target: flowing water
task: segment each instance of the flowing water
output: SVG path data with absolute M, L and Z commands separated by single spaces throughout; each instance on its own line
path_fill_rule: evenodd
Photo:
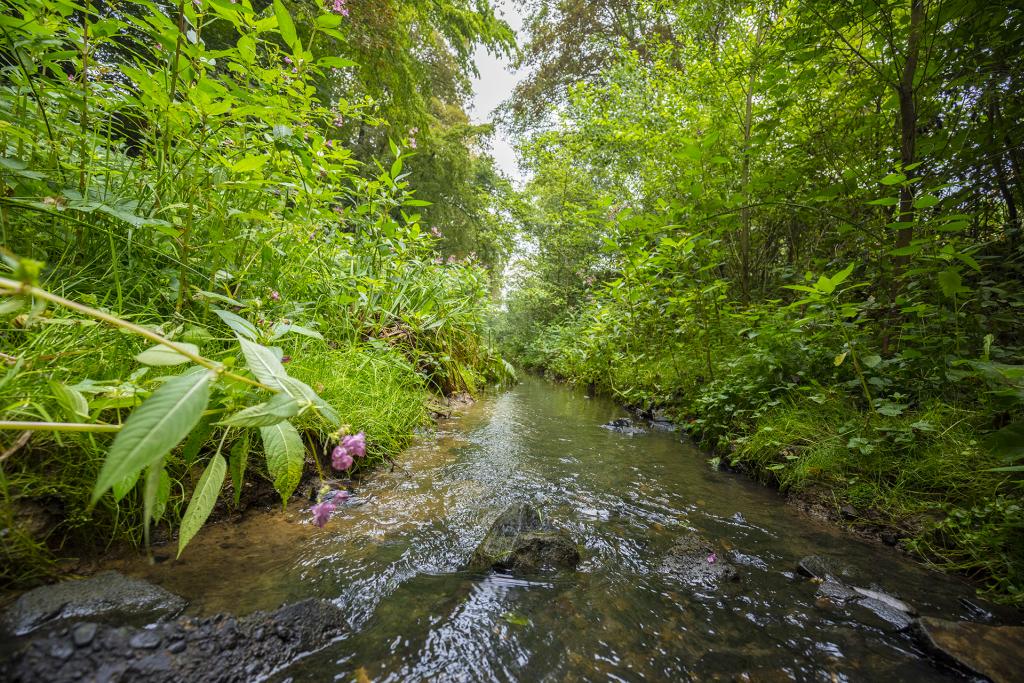
M 653 431 L 629 437 L 599 426 L 624 414 L 613 403 L 529 378 L 511 391 L 484 399 L 403 454 L 392 471 L 373 474 L 323 530 L 312 527 L 301 507 L 209 527 L 192 542 L 182 561 L 133 569 L 192 600 L 193 613 L 245 613 L 313 595 L 334 600 L 348 613 L 352 631 L 326 649 L 301 659 L 277 675 L 275 681 L 675 681 L 683 680 L 916 681 L 965 680 L 919 653 L 913 640 L 862 606 L 838 607 L 816 597 L 817 585 L 795 574 L 796 562 L 809 553 L 835 556 L 923 613 L 953 619 L 970 617 L 959 600 L 973 591 L 957 579 L 924 570 L 887 548 L 868 544 L 808 519 L 786 506 L 776 493 L 738 476 L 711 470 L 705 456 L 674 433 Z M 528 500 L 580 543 L 584 559 L 578 571 L 522 577 L 462 570 L 494 518 L 510 503 Z M 740 570 L 742 580 L 715 588 L 681 585 L 658 570 L 672 541 L 693 528 L 714 542 Z

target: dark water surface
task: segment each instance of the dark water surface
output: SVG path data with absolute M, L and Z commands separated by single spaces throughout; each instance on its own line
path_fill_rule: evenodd
M 609 401 L 585 398 L 582 392 L 529 379 L 512 390 L 480 402 L 405 453 L 392 471 L 373 475 L 325 529 L 312 528 L 300 506 L 206 529 L 191 543 L 182 562 L 132 569 L 193 600 L 193 613 L 232 612 L 242 614 L 313 595 L 334 600 L 348 612 L 353 632 L 328 648 L 300 660 L 276 676 L 277 681 L 675 681 L 687 680 L 822 681 L 964 681 L 920 655 L 913 641 L 862 607 L 838 608 L 816 598 L 817 585 L 793 574 L 798 559 L 809 554 L 829 554 L 859 568 L 873 583 L 931 616 L 968 618 L 958 600 L 973 593 L 963 582 L 913 565 L 893 550 L 864 543 L 789 510 L 776 493 L 735 475 L 712 471 L 701 453 L 668 431 L 626 436 L 599 427 L 624 413 Z M 523 578 L 461 571 L 496 515 L 511 502 L 530 500 L 554 523 L 569 531 L 584 549 L 580 571 Z M 741 581 L 714 589 L 692 589 L 657 571 L 672 541 L 693 527 L 717 544 L 742 573 Z

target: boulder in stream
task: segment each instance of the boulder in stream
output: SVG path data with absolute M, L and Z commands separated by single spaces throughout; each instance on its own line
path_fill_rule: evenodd
M 605 429 L 622 434 L 631 435 L 646 433 L 646 430 L 634 423 L 632 419 L 628 418 L 617 418 L 601 426 Z
M 14 683 L 44 681 L 59 683 L 74 681 L 131 681 L 135 683 L 168 683 L 182 681 L 202 681 L 208 683 L 228 683 L 260 680 L 304 654 L 324 647 L 342 633 L 346 623 L 342 610 L 328 601 L 310 599 L 269 612 L 258 612 L 242 618 L 220 615 L 203 619 L 184 617 L 146 629 L 85 622 L 41 636 L 30 636 L 8 661 L 0 663 L 0 679 Z
M 139 579 L 128 577 L 115 571 L 105 571 L 85 579 L 68 581 L 36 588 L 21 595 L 5 612 L 2 619 L 3 630 L 20 637 L 44 625 L 71 620 L 84 620 L 141 626 L 165 618 L 174 617 L 186 607 L 187 603 L 184 599 L 160 587 Z
M 1020 654 L 1024 648 L 1024 627 L 1014 626 L 992 626 L 968 622 L 956 622 L 930 617 L 922 617 L 916 621 L 916 635 L 928 649 L 942 657 L 948 658 L 965 668 L 990 679 L 995 683 L 1010 683 L 1021 679 L 1020 669 L 1021 665 Z
M 480 569 L 489 567 L 497 569 L 520 572 L 529 572 L 548 569 L 574 569 L 580 561 L 580 554 L 576 543 L 564 532 L 545 522 L 534 507 L 527 503 L 518 503 L 505 510 L 495 521 L 474 553 L 470 562 L 470 567 Z
M 720 554 L 711 542 L 694 531 L 681 536 L 672 546 L 661 564 L 661 572 L 673 580 L 696 586 L 711 587 L 721 582 L 739 580 L 739 574 L 734 565 Z

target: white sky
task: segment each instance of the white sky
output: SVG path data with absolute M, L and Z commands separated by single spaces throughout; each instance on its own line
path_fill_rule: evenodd
M 473 81 L 474 94 L 471 109 L 469 113 L 472 121 L 480 123 L 490 121 L 493 110 L 509 97 L 515 85 L 525 77 L 525 70 L 513 72 L 508 61 L 495 58 L 482 48 L 478 48 L 474 57 L 480 77 Z M 523 180 L 517 164 L 514 150 L 504 131 L 499 128 L 491 138 L 491 153 L 495 159 L 497 167 L 506 175 L 515 180 Z M 494 5 L 498 16 L 506 21 L 515 30 L 520 41 L 523 21 L 519 4 L 513 0 L 495 0 Z

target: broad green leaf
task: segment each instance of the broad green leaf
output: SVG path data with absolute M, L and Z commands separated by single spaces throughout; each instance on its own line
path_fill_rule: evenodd
M 898 173 L 893 173 L 886 176 L 879 181 L 885 185 L 893 185 L 901 183 L 907 180 L 907 178 L 904 174 Z
M 239 440 L 234 443 L 230 452 L 229 468 L 231 476 L 234 495 L 234 505 L 238 507 L 244 483 L 244 478 L 250 447 L 250 436 L 248 431 L 245 431 Z
M 851 262 L 847 267 L 830 278 L 833 288 L 837 287 L 846 280 L 855 268 L 855 264 Z
M 49 384 L 54 396 L 67 413 L 69 418 L 73 420 L 89 418 L 88 402 L 83 394 L 76 389 L 63 384 L 54 380 L 50 380 Z
M 186 546 L 206 521 L 215 505 L 225 478 L 227 467 L 224 457 L 217 453 L 212 458 L 205 469 L 193 493 L 183 518 L 179 532 L 179 546 L 177 556 L 179 557 Z
M 869 355 L 862 358 L 862 362 L 864 366 L 870 369 L 876 367 L 882 362 L 882 358 L 878 355 Z
M 294 50 L 297 46 L 297 37 L 295 27 L 291 17 L 287 9 L 281 0 L 273 0 L 274 13 L 278 22 L 278 29 L 286 44 Z
M 285 376 L 280 378 L 282 390 L 298 401 L 307 401 L 312 403 L 320 414 L 331 424 L 336 427 L 340 426 L 340 417 L 335 410 L 310 387 L 302 381 L 290 376 Z
M 113 498 L 116 503 L 120 503 L 135 487 L 138 481 L 140 475 L 140 471 L 135 471 L 113 484 L 112 489 Z
M 263 155 L 251 155 L 243 158 L 231 164 L 231 169 L 236 172 L 245 172 L 257 170 L 263 167 L 269 161 L 269 156 Z
M 994 454 L 1008 461 L 1024 458 L 1024 421 L 1020 421 L 1011 424 L 989 435 L 983 442 L 984 446 Z
M 280 360 L 280 358 L 273 350 L 240 337 L 239 342 L 246 359 L 249 368 L 260 382 L 270 387 L 277 389 L 282 388 L 280 378 L 288 376 Z
M 334 13 L 326 13 L 319 15 L 316 19 L 316 24 L 318 27 L 329 28 L 335 28 L 339 26 L 342 20 L 342 16 Z
M 208 401 L 213 372 L 196 372 L 176 376 L 164 383 L 143 403 L 133 411 L 114 440 L 102 467 L 92 494 L 92 504 L 96 503 L 103 494 L 117 483 L 129 476 L 136 475 L 144 468 L 162 458 L 192 430 L 198 422 Z
M 834 359 L 834 366 L 839 367 L 844 361 L 849 352 L 843 352 L 843 353 L 836 355 Z
M 135 356 L 135 360 L 146 365 L 155 366 L 171 366 L 189 362 L 191 360 L 177 351 L 167 346 L 158 344 L 143 351 Z M 191 353 L 198 355 L 199 351 L 198 347 L 194 344 L 182 342 L 177 342 L 176 345 Z
M 221 319 L 226 324 L 239 336 L 252 341 L 256 341 L 259 337 L 259 332 L 255 325 L 241 317 L 229 311 L 218 309 L 213 310 Z
M 254 427 L 271 426 L 298 414 L 301 406 L 294 398 L 287 393 L 283 392 L 274 395 L 269 401 L 248 407 L 223 420 L 220 424 L 236 427 Z
M 932 207 L 939 203 L 940 199 L 934 195 L 926 194 L 914 199 L 913 206 L 916 209 L 924 209 Z
M 939 272 L 937 276 L 940 288 L 944 295 L 951 298 L 957 294 L 966 291 L 962 284 L 962 279 L 959 272 L 956 268 L 948 268 Z
M 300 482 L 304 464 L 304 447 L 301 437 L 296 429 L 291 423 L 286 421 L 270 426 L 259 428 L 264 446 L 268 471 L 273 479 L 275 489 L 281 496 L 283 503 L 287 502 Z

